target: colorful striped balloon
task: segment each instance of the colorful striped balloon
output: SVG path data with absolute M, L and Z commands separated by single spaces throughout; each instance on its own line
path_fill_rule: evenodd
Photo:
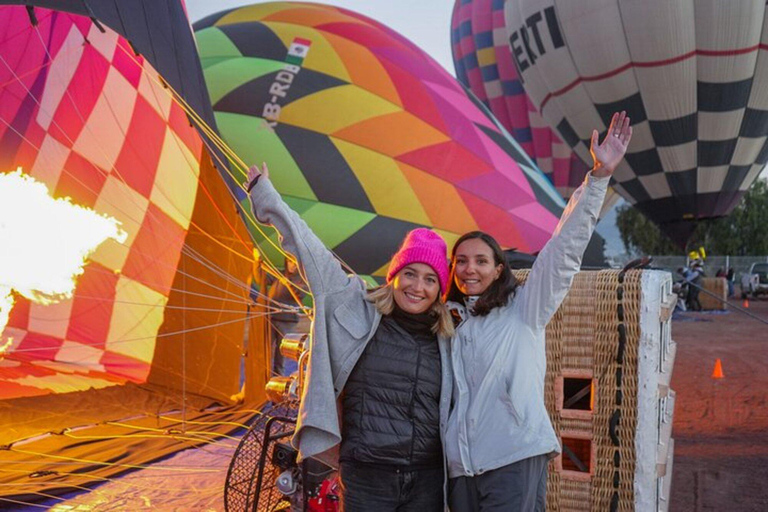
M 128 236 L 126 242 L 106 241 L 90 256 L 71 298 L 49 305 L 18 297 L 5 330 L 0 333 L 0 345 L 12 340 L 0 359 L 0 399 L 60 393 L 151 381 L 170 387 L 181 386 L 181 360 L 177 353 L 182 339 L 218 356 L 187 361 L 188 390 L 225 398 L 238 389 L 237 367 L 242 337 L 242 321 L 211 331 L 182 334 L 186 330 L 244 316 L 247 293 L 211 270 L 216 266 L 245 280 L 251 264 L 246 259 L 232 261 L 230 254 L 211 241 L 217 234 L 232 237 L 238 219 L 232 208 L 222 208 L 233 199 L 213 167 L 196 130 L 190 126 L 186 112 L 171 99 L 156 71 L 125 39 L 106 27 L 104 34 L 89 17 L 41 8 L 29 12 L 22 6 L 3 6 L 0 15 L 0 173 L 18 168 L 46 185 L 53 197 L 69 197 L 72 203 L 116 219 Z M 165 44 L 154 57 L 173 56 L 173 47 Z M 235 306 L 226 301 L 239 294 L 243 299 Z M 232 372 L 220 371 L 227 356 Z M 239 248 L 250 257 L 250 243 Z M 217 336 L 230 337 L 228 344 L 217 341 Z M 196 73 L 190 71 L 185 79 L 192 81 Z M 56 258 L 56 247 L 51 246 L 51 257 Z M 183 18 L 181 29 L 190 27 Z M 203 254 L 208 268 L 199 261 Z
M 403 37 L 375 21 L 344 9 L 314 4 L 277 2 L 253 5 L 216 14 L 197 23 L 195 28 L 205 76 L 218 125 L 227 143 L 247 162 L 268 161 L 276 188 L 328 246 L 360 274 L 382 276 L 405 233 L 418 226 L 429 226 L 443 234 L 450 243 L 466 231 L 481 229 L 494 234 L 503 245 L 534 253 L 549 239 L 564 205 L 561 198 L 523 151 L 476 100 L 467 95 L 463 87 L 425 53 Z

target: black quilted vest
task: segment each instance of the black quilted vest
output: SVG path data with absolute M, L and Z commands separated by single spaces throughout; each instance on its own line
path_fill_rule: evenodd
M 427 315 L 411 315 L 397 310 L 393 315 L 384 316 L 376 332 L 352 371 L 344 389 L 342 438 L 340 460 L 392 466 L 431 467 L 442 467 L 442 451 L 439 427 L 439 405 L 441 381 L 441 363 L 436 335 L 429 331 L 432 320 L 425 322 Z

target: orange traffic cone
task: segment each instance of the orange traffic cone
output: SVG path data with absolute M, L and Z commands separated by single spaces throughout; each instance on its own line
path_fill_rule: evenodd
M 743 308 L 748 309 L 749 307 L 749 302 L 748 298 L 745 298 L 743 301 Z
M 721 360 L 718 358 L 715 363 L 714 369 L 712 374 L 712 378 L 715 379 L 720 379 L 724 378 L 724 374 L 723 372 Z

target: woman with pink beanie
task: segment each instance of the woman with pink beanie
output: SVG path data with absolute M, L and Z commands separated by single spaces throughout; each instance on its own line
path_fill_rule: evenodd
M 292 442 L 302 457 L 313 457 L 340 468 L 343 511 L 392 511 L 443 512 L 445 504 L 446 474 L 442 444 L 448 418 L 452 380 L 448 342 L 453 333 L 453 321 L 441 297 L 448 289 L 449 276 L 446 244 L 440 235 L 426 228 L 411 230 L 390 262 L 385 285 L 369 292 L 361 279 L 346 274 L 334 256 L 299 217 L 283 201 L 268 179 L 266 163 L 261 170 L 255 166 L 249 170 L 247 188 L 257 221 L 274 226 L 281 235 L 283 248 L 297 258 L 315 300 L 308 370 L 302 394 L 297 427 Z

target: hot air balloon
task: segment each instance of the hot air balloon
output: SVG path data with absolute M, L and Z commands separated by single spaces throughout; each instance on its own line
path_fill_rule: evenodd
M 561 195 L 566 198 L 580 185 L 591 166 L 584 162 L 551 129 L 536 110 L 522 86 L 513 61 L 504 26 L 503 1 L 483 0 L 455 0 L 451 25 L 451 43 L 457 78 L 481 100 L 550 180 Z
M 179 280 L 184 253 L 204 248 L 193 240 L 203 228 L 197 225 L 200 216 L 219 216 L 215 209 L 232 200 L 227 189 L 208 176 L 214 174 L 200 138 L 180 106 L 169 97 L 152 66 L 131 47 L 127 40 L 110 30 L 102 34 L 89 18 L 43 9 L 34 10 L 36 27 L 24 8 L 3 7 L 0 13 L 5 34 L 0 45 L 2 90 L 2 122 L 0 126 L 0 153 L 4 169 L 13 170 L 19 165 L 28 175 L 47 185 L 54 197 L 70 197 L 73 203 L 116 218 L 128 235 L 126 243 L 108 242 L 95 252 L 81 277 L 74 297 L 54 307 L 58 321 L 35 321 L 47 317 L 46 307 L 22 300 L 13 311 L 5 335 L 16 339 L 5 359 L 12 359 L 14 353 L 33 356 L 38 345 L 44 357 L 65 365 L 58 352 L 66 352 L 73 360 L 92 366 L 91 375 L 108 375 L 104 384 L 123 381 L 144 382 L 151 372 L 157 336 L 172 327 L 164 322 L 166 306 L 181 300 Z M 53 368 L 35 386 L 8 379 L 1 385 L 3 398 L 89 388 L 93 385 L 85 375 L 80 385 L 74 375 L 59 389 Z M 217 195 L 205 200 L 206 188 L 215 186 Z M 124 300 L 137 302 L 134 308 L 117 307 Z M 140 338 L 140 343 L 120 342 L 124 338 Z M 240 265 L 248 274 L 248 262 Z
M 515 65 L 525 89 L 537 110 L 582 159 L 587 159 L 590 131 L 596 126 L 605 127 L 613 111 L 626 110 L 632 120 L 635 132 L 626 158 L 614 175 L 614 189 L 660 226 L 662 230 L 681 246 L 687 241 L 697 221 L 727 215 L 761 171 L 768 158 L 768 97 L 765 79 L 768 68 L 765 23 L 765 2 L 667 2 L 660 0 L 645 2 L 555 2 L 551 0 L 507 0 L 504 5 L 506 34 Z
M 224 139 L 248 162 L 268 161 L 272 180 L 285 199 L 336 254 L 360 275 L 382 276 L 405 233 L 417 226 L 433 227 L 450 242 L 466 231 L 480 229 L 493 233 L 503 245 L 528 252 L 537 252 L 550 237 L 564 202 L 518 145 L 508 137 L 477 100 L 468 97 L 461 85 L 420 49 L 385 26 L 348 10 L 322 5 L 277 2 L 239 8 L 211 16 L 195 24 L 196 37 L 216 119 Z M 268 254 L 270 245 L 261 243 Z
M 81 486 L 191 444 L 171 436 L 128 440 L 128 426 L 102 425 L 102 431 L 74 442 L 67 436 L 68 428 L 124 418 L 131 424 L 173 430 L 179 425 L 175 413 L 162 420 L 157 414 L 183 409 L 188 418 L 205 419 L 201 409 L 226 401 L 240 389 L 240 365 L 249 298 L 244 282 L 250 273 L 252 243 L 236 212 L 230 191 L 214 168 L 199 132 L 191 126 L 186 104 L 214 123 L 191 31 L 181 2 L 172 0 L 136 2 L 86 2 L 56 1 L 56 10 L 30 6 L 50 2 L 25 2 L 28 6 L 0 6 L 0 164 L 6 178 L 20 166 L 24 180 L 42 186 L 44 202 L 59 198 L 77 208 L 114 219 L 126 236 L 123 242 L 111 239 L 100 244 L 84 263 L 71 296 L 54 297 L 51 304 L 38 303 L 34 282 L 26 293 L 18 283 L 7 324 L 0 326 L 0 442 L 4 447 L 0 509 L 24 496 L 41 497 Z M 29 247 L 19 236 L 2 244 L 2 252 L 28 250 L 50 240 L 28 263 L 36 265 L 43 255 L 52 263 L 79 233 L 57 218 L 31 231 Z M 32 203 L 0 218 L 1 230 L 41 214 Z M 17 483 L 31 474 L 38 477 L 33 485 Z M 19 268 L 0 268 L 4 276 L 19 274 Z M 61 434 L 53 440 L 41 434 L 54 430 Z M 172 86 L 186 103 L 168 94 Z

